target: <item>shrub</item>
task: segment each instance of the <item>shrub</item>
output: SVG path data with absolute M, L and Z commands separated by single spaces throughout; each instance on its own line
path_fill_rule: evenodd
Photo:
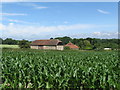
M 19 47 L 22 48 L 30 48 L 30 44 L 27 40 L 23 40 L 19 42 Z
M 70 50 L 70 47 L 66 46 L 65 45 L 64 50 Z

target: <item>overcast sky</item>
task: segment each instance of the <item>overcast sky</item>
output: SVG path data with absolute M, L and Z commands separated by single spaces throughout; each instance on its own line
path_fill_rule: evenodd
M 3 17 L 0 19 L 1 22 L 0 27 L 3 39 L 4 38 L 24 39 L 32 40 L 39 39 L 48 39 L 51 37 L 69 36 L 73 38 L 84 38 L 88 37 L 101 38 L 117 38 L 118 34 L 118 3 L 116 2 L 55 2 L 8 2 L 4 2 L 0 8 L 2 8 L 2 12 L 1 10 L 0 15 L 1 16 Z M 17 0 L 12 0 L 15 1 Z

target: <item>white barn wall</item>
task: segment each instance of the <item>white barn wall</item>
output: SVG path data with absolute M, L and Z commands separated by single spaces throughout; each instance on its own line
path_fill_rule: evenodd
M 30 46 L 31 49 L 38 49 L 38 46 Z
M 54 50 L 56 49 L 56 46 L 43 46 L 43 49 L 47 49 Z
M 64 46 L 60 46 L 62 45 L 58 46 L 57 45 L 57 50 L 64 50 Z
M 60 45 L 56 45 L 58 46 L 30 46 L 31 49 L 39 49 L 52 50 L 64 50 L 64 46 Z

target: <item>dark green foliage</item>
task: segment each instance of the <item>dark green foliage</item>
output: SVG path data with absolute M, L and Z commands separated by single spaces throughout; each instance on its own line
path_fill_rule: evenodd
M 84 40 L 83 45 L 84 43 L 83 49 L 88 50 L 94 49 L 93 48 L 89 40 Z
M 65 45 L 64 50 L 70 50 L 70 47 L 66 46 Z
M 66 36 L 64 37 L 58 37 L 54 39 L 58 39 L 62 41 L 63 45 L 68 44 L 66 43 L 70 43 L 68 42 L 72 40 L 72 38 Z
M 63 43 L 64 45 L 68 43 L 70 42 L 68 41 L 70 41 L 80 47 L 80 49 L 91 50 L 91 49 L 96 50 L 102 50 L 106 47 L 114 49 L 118 49 L 119 47 L 118 48 L 119 44 L 118 39 L 104 39 L 90 38 L 89 37 L 85 39 L 81 38 L 80 39 L 74 38 L 73 39 L 69 37 L 65 36 L 67 37 L 59 37 L 54 39 L 60 39 Z
M 2 44 L 3 40 L 4 39 L 0 38 L 0 44 Z
M 29 41 L 25 40 L 21 40 L 20 42 L 19 40 L 19 47 L 22 48 L 30 48 L 30 44 Z
M 92 50 L 90 49 L 95 50 L 103 50 L 105 47 L 112 48 L 112 50 L 115 50 L 120 48 L 119 41 L 120 43 L 120 39 L 103 39 L 91 38 L 89 37 L 84 39 L 82 38 L 76 39 L 78 38 L 73 38 L 73 39 L 70 37 L 64 36 L 66 37 L 62 37 L 50 38 L 51 39 L 58 39 L 62 41 L 63 45 L 64 45 L 70 42 L 70 41 L 76 45 L 80 47 L 80 49 L 85 50 L 83 49 L 88 50 Z M 10 38 L 6 38 L 4 41 L 1 37 L 0 39 L 0 43 L 5 44 L 14 45 L 18 45 L 21 40 L 15 40 Z M 31 43 L 31 41 L 27 41 L 30 43 Z
M 91 38 L 87 38 L 85 39 L 72 39 L 72 42 L 80 47 L 80 49 L 87 49 L 85 48 L 89 49 L 100 50 L 102 50 L 106 47 L 114 49 L 118 49 L 119 48 L 118 45 L 119 47 L 118 39 L 101 39 Z
M 4 40 L 2 40 L 2 44 L 15 45 L 19 44 L 18 43 L 17 40 L 13 40 L 12 38 L 7 38 Z

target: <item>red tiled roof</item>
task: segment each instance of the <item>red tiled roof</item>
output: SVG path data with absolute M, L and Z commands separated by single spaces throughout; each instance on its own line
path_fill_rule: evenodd
M 52 39 L 50 40 L 36 40 L 31 43 L 31 45 L 56 45 L 60 42 L 63 42 L 57 39 Z
M 67 46 L 71 48 L 71 49 L 75 49 L 80 48 L 78 46 L 73 44 L 74 43 L 69 42 L 71 43 L 69 43 L 64 46 Z

